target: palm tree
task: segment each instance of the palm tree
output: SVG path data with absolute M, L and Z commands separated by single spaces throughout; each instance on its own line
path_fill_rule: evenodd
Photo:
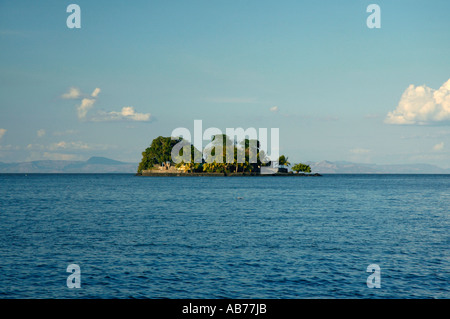
M 278 160 L 279 165 L 282 166 L 290 166 L 290 162 L 288 161 L 288 157 L 286 157 L 283 155 L 281 155 Z

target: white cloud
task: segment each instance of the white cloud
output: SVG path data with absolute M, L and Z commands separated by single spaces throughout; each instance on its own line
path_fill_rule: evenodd
M 278 106 L 274 106 L 270 108 L 270 111 L 275 113 L 279 111 L 279 110 Z
M 37 131 L 37 136 L 40 138 L 44 136 L 45 136 L 46 132 L 44 129 L 41 129 Z
M 81 97 L 81 93 L 79 89 L 74 87 L 71 87 L 69 90 L 69 92 L 65 93 L 61 96 L 64 99 L 77 99 Z
M 118 121 L 122 120 L 141 121 L 148 121 L 152 118 L 150 113 L 136 113 L 133 107 L 128 106 L 121 108 L 123 109 L 119 112 L 114 111 L 108 112 L 99 112 L 96 117 L 91 118 L 94 121 Z
M 425 85 L 419 86 L 410 85 L 404 92 L 397 107 L 394 111 L 388 113 L 384 123 L 391 124 L 427 124 L 440 123 L 450 121 L 450 79 L 437 90 L 430 88 Z
M 83 99 L 82 99 L 81 103 L 77 108 L 78 119 L 85 119 L 88 111 L 92 108 L 96 100 L 94 99 L 85 98 Z
M 91 96 L 95 98 L 96 97 L 97 97 L 101 90 L 99 89 L 101 88 L 95 88 L 91 95 Z
M 67 93 L 62 94 L 61 98 L 62 97 L 64 99 L 79 99 L 87 96 L 86 94 L 82 94 L 79 88 L 73 87 L 71 87 Z M 96 98 L 101 91 L 100 88 L 95 88 L 93 92 L 92 92 L 90 96 L 94 98 Z
M 443 150 L 444 146 L 444 142 L 440 142 L 442 143 L 439 143 L 433 146 L 433 150 L 435 151 L 439 151 Z
M 359 148 L 354 148 L 356 149 L 351 149 L 350 152 L 354 154 L 366 154 L 370 153 L 370 150 L 369 149 Z
M 151 113 L 137 113 L 132 106 L 125 106 L 119 112 L 113 111 L 108 112 L 104 111 L 100 111 L 95 115 L 88 118 L 88 120 L 97 122 L 104 121 L 118 121 L 122 120 L 137 121 L 150 121 L 151 117 Z M 72 99 L 79 99 L 83 96 L 86 96 L 81 99 L 81 103 L 77 107 L 77 115 L 80 120 L 85 120 L 89 111 L 93 108 L 97 98 L 102 89 L 96 87 L 90 96 L 83 95 L 78 89 L 72 87 L 68 93 L 62 95 L 63 98 Z
M 91 95 L 87 96 L 86 94 L 82 94 L 80 90 L 78 89 L 79 88 L 71 87 L 68 93 L 63 94 L 61 97 L 65 99 L 81 99 L 81 103 L 77 107 L 77 114 L 79 119 L 81 120 L 85 119 L 88 112 L 93 106 L 96 101 L 96 99 L 101 90 L 99 89 L 101 88 L 95 88 Z
M 7 130 L 5 129 L 0 129 L 0 139 L 3 137 Z

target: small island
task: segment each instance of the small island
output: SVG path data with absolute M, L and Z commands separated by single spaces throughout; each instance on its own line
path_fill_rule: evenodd
M 253 140 L 245 139 L 239 143 L 232 141 L 226 134 L 213 136 L 209 147 L 205 148 L 203 154 L 191 144 L 180 137 L 177 138 L 160 136 L 154 139 L 151 144 L 142 154 L 142 159 L 138 167 L 137 175 L 140 176 L 322 176 L 317 173 L 311 174 L 311 169 L 309 165 L 298 163 L 292 165 L 290 172 L 288 168 L 291 164 L 285 155 L 279 156 L 278 162 L 271 162 L 262 149 L 258 140 Z M 173 151 L 178 144 L 184 148 L 179 147 L 179 151 Z M 190 154 L 183 154 L 187 149 Z

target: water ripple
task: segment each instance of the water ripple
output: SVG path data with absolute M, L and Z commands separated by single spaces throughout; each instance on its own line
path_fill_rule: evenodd
M 0 271 L 0 298 L 446 298 L 450 298 L 449 235 L 450 179 L 449 175 L 400 175 L 384 176 L 362 175 L 324 176 L 320 178 L 232 178 L 140 178 L 129 175 L 29 175 L 27 179 L 12 175 L 0 175 Z M 367 289 L 367 266 L 373 262 L 381 266 L 382 289 Z M 82 289 L 68 289 L 66 267 L 73 262 L 81 266 Z

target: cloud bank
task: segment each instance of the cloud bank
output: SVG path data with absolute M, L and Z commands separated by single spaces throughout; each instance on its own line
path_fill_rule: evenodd
M 121 111 L 112 111 L 108 112 L 104 111 L 99 111 L 94 115 L 88 118 L 87 115 L 89 111 L 93 108 L 98 96 L 102 89 L 96 87 L 93 92 L 89 95 L 85 95 L 77 88 L 71 87 L 68 92 L 60 96 L 65 99 L 81 99 L 80 103 L 77 107 L 77 115 L 80 120 L 87 120 L 96 122 L 105 121 L 119 121 L 123 120 L 136 121 L 150 121 L 151 117 L 151 113 L 137 113 L 132 106 L 126 106 L 121 109 Z
M 100 92 L 101 91 L 100 88 L 95 88 L 91 95 L 92 97 L 96 98 Z
M 5 129 L 0 129 L 0 139 L 3 137 L 7 130 Z
M 61 95 L 63 96 L 60 96 L 64 99 L 77 99 L 81 97 L 81 93 L 79 89 L 74 87 L 72 87 L 68 90 L 70 91 Z
M 81 103 L 78 107 L 77 105 L 77 110 L 78 118 L 81 119 L 85 119 L 88 112 L 93 106 L 96 100 L 95 99 L 85 98 L 83 99 L 82 99 Z
M 133 107 L 128 106 L 122 108 L 121 112 L 110 112 L 112 113 L 116 113 L 120 118 L 129 120 L 138 121 L 149 121 L 151 117 L 151 113 L 136 113 Z
M 397 107 L 394 111 L 388 113 L 385 122 L 389 124 L 406 125 L 410 125 L 414 124 L 425 125 L 450 122 L 450 79 L 437 90 L 431 88 L 425 85 L 419 86 L 410 85 L 404 92 Z
M 150 113 L 136 113 L 133 107 L 128 106 L 121 108 L 123 109 L 119 112 L 114 111 L 108 112 L 98 112 L 98 114 L 91 119 L 94 121 L 118 121 L 122 120 L 141 121 L 148 121 L 152 118 Z

